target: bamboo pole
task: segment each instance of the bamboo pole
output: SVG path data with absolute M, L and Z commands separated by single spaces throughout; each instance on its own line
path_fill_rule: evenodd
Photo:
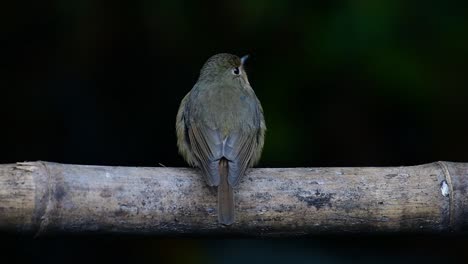
M 262 168 L 250 170 L 236 191 L 237 221 L 231 227 L 217 224 L 216 191 L 205 184 L 197 169 L 169 168 L 118 167 L 71 165 L 46 162 L 25 162 L 21 163 L 0 165 L 0 231 L 27 233 L 38 235 L 54 233 L 124 233 L 178 236 L 183 235 L 211 235 L 291 236 L 326 233 L 416 232 L 421 233 L 464 231 L 468 225 L 468 163 L 438 162 L 416 166 L 400 167 L 299 168 Z

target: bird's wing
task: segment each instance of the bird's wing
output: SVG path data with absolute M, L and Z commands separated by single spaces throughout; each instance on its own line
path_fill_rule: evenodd
M 176 124 L 177 142 L 178 148 L 180 153 L 188 163 L 192 166 L 197 166 L 198 164 L 194 158 L 191 152 L 191 148 L 189 138 L 187 127 L 187 121 L 188 123 L 187 114 L 187 102 L 189 101 L 190 91 L 183 99 L 179 108 L 176 119 Z
M 232 186 L 236 186 L 244 174 L 246 170 L 250 165 L 250 161 L 255 150 L 257 148 L 256 133 L 248 133 L 239 131 L 239 132 L 230 134 L 224 145 L 224 155 L 229 161 L 229 174 L 228 178 L 229 182 Z
M 188 134 L 194 156 L 198 160 L 198 164 L 206 178 L 208 185 L 213 186 L 218 186 L 220 182 L 219 167 L 219 160 L 222 156 L 222 147 L 223 143 L 219 132 L 206 126 L 191 122 L 188 127 Z

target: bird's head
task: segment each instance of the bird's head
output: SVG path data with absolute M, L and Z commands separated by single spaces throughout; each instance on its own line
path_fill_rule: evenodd
M 221 82 L 229 84 L 249 84 L 248 80 L 247 75 L 244 68 L 244 64 L 248 57 L 248 54 L 240 59 L 238 56 L 226 53 L 221 53 L 213 56 L 209 58 L 201 69 L 200 74 L 199 81 L 212 81 Z

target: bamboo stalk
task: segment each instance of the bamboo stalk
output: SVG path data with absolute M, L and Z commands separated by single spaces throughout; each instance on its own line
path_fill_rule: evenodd
M 182 234 L 199 236 L 208 235 L 290 236 L 326 233 L 418 232 L 416 233 L 463 231 L 468 225 L 468 163 L 438 162 L 416 166 L 402 167 L 307 168 L 260 168 L 250 170 L 236 191 L 237 222 L 230 227 L 217 224 L 216 191 L 205 184 L 198 170 L 185 168 L 166 168 L 118 167 L 71 165 L 43 162 L 25 162 L 13 164 L 0 165 L 0 231 L 23 232 L 39 235 L 54 233 L 88 233 L 92 232 L 146 234 L 177 236 Z

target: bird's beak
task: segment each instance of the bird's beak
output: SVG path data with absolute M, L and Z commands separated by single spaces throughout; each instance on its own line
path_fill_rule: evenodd
M 246 55 L 242 57 L 241 60 L 241 64 L 244 65 L 246 61 L 249 57 L 249 55 Z

